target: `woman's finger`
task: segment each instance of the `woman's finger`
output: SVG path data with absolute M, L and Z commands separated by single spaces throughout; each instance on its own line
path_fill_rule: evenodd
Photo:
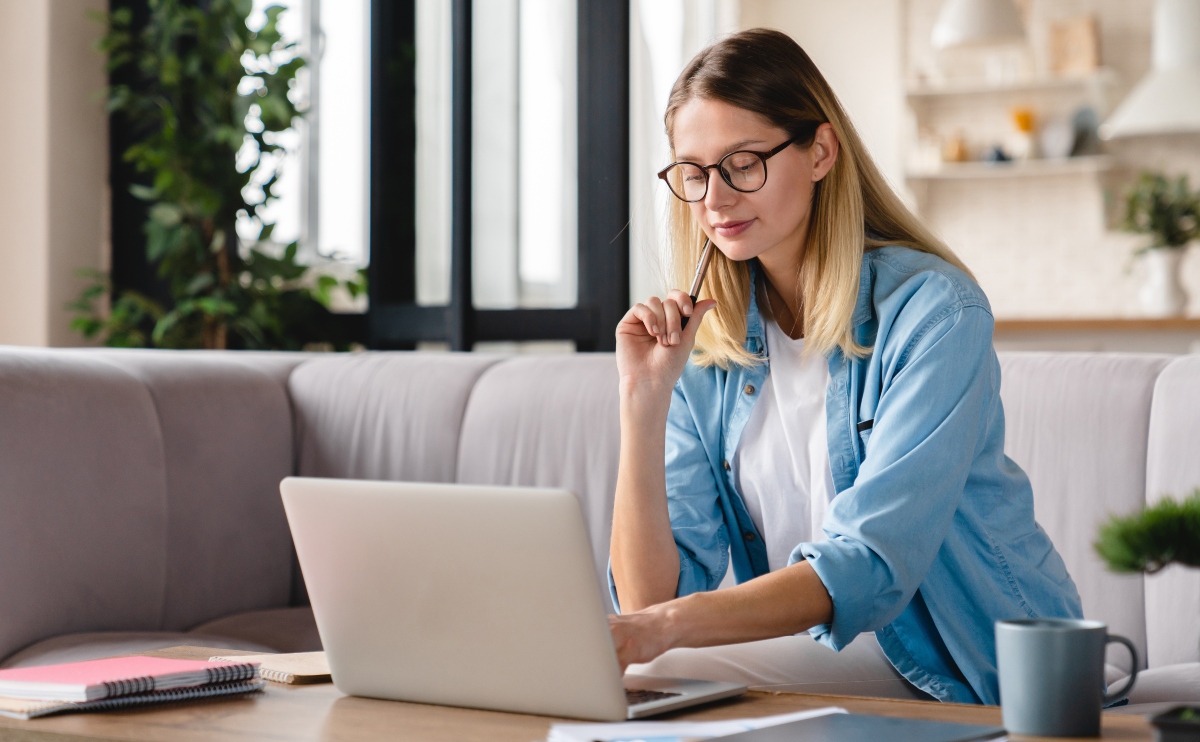
M 687 326 L 683 331 L 685 342 L 692 342 L 705 315 L 711 310 L 717 306 L 717 301 L 710 299 L 706 299 L 697 302 L 693 310 L 692 317 L 689 321 Z
M 657 330 L 654 334 L 658 337 L 659 340 L 665 343 L 668 331 L 666 316 L 662 301 L 657 296 L 652 296 L 647 299 L 645 305 L 654 313 Z
M 656 316 L 652 310 L 644 304 L 638 303 L 630 310 L 630 314 L 640 327 L 644 328 L 647 334 L 654 336 L 659 335 L 659 330 Z
M 681 314 L 680 307 L 674 299 L 668 298 L 663 304 L 666 325 L 665 332 L 667 339 L 667 344 L 672 346 L 679 345 L 682 340 Z
M 676 303 L 682 316 L 690 317 L 693 312 L 693 306 L 690 295 L 679 289 L 673 289 L 668 292 L 667 300 L 672 300 Z

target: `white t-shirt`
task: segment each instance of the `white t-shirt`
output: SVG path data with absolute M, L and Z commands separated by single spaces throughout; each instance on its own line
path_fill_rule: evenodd
M 804 340 L 789 338 L 772 320 L 766 323 L 769 371 L 734 455 L 732 466 L 749 514 L 765 542 L 770 571 L 786 567 L 793 549 L 802 542 L 821 538 L 821 528 L 826 506 L 835 492 L 828 456 L 825 403 L 829 375 L 826 359 L 818 354 L 802 360 Z

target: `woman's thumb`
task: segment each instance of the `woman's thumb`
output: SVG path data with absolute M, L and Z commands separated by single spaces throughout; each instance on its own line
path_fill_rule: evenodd
M 693 339 L 706 313 L 717 306 L 717 302 L 712 299 L 707 299 L 696 302 L 686 327 L 684 329 L 685 334 Z

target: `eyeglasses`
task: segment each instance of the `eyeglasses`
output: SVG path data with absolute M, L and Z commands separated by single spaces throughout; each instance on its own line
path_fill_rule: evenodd
M 733 189 L 743 193 L 750 193 L 759 190 L 765 185 L 767 177 L 767 160 L 803 137 L 795 136 L 767 152 L 741 150 L 728 153 L 716 164 L 705 166 L 685 161 L 672 163 L 657 174 L 664 181 L 676 197 L 687 203 L 699 202 L 706 197 L 709 182 L 708 171 L 716 169 L 726 183 Z

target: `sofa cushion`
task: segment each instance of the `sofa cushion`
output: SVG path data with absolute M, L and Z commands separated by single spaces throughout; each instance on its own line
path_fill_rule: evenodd
M 167 513 L 165 583 L 160 630 L 183 630 L 207 620 L 239 612 L 288 605 L 292 581 L 292 551 L 290 534 L 279 495 L 278 482 L 293 471 L 293 429 L 291 408 L 284 388 L 276 378 L 233 353 L 227 354 L 143 353 L 106 353 L 98 356 L 139 379 L 150 393 L 162 435 L 166 477 Z
M 1149 704 L 1170 703 L 1178 705 L 1182 703 L 1200 704 L 1200 663 L 1189 662 L 1150 668 L 1139 673 L 1135 685 L 1128 698 L 1130 706 L 1141 706 Z M 1123 678 L 1118 681 L 1109 683 L 1110 689 L 1123 687 L 1127 679 Z
M 30 666 L 86 660 L 185 645 L 264 652 L 298 652 L 321 651 L 322 647 L 311 608 L 307 607 L 294 607 L 245 612 L 207 622 L 187 632 L 95 632 L 68 634 L 37 642 L 6 659 L 0 667 Z
M 611 523 L 619 452 L 619 413 L 618 380 L 614 357 L 610 354 L 517 357 L 490 367 L 477 381 L 464 417 L 458 458 L 457 479 L 461 483 L 568 488 L 580 498 L 589 532 L 599 579 L 605 587 Z
M 472 354 L 384 352 L 343 355 L 312 360 L 299 366 L 289 378 L 289 388 L 296 415 L 298 434 L 298 473 L 304 476 L 404 481 L 454 482 L 460 430 L 468 398 L 477 378 L 499 357 Z
M 164 596 L 164 568 L 167 558 L 167 477 L 158 417 L 150 391 L 129 373 L 96 357 L 56 351 L 5 348 L 0 354 L 0 570 L 0 658 L 45 638 L 68 633 L 111 630 L 155 631 L 161 627 Z
M 39 642 L 13 655 L 0 664 L 0 668 L 24 667 L 73 662 L 137 653 L 183 645 L 200 646 L 224 649 L 239 649 L 258 652 L 271 652 L 272 648 L 236 639 L 186 632 L 93 632 L 63 635 Z
M 1079 589 L 1086 617 L 1105 621 L 1113 632 L 1129 637 L 1138 648 L 1144 665 L 1146 637 L 1142 576 L 1110 574 L 1092 548 L 1098 526 L 1110 513 L 1135 511 L 1143 503 L 1146 471 L 1146 442 L 1155 379 L 1170 360 L 1168 356 L 1122 354 L 1002 353 L 1002 396 L 1007 424 L 1006 453 L 1028 473 L 1033 486 L 1036 518 L 1052 539 Z
M 1176 359 L 1159 376 L 1155 389 L 1149 428 L 1146 481 L 1146 502 L 1151 505 L 1166 496 L 1185 497 L 1200 486 L 1200 354 Z M 1145 578 L 1148 656 L 1151 668 L 1185 662 L 1196 663 L 1200 658 L 1200 570 L 1176 565 Z
M 236 614 L 207 622 L 192 629 L 190 633 L 224 638 L 264 646 L 278 652 L 301 652 L 322 651 L 322 645 L 311 607 L 306 606 L 262 610 Z

